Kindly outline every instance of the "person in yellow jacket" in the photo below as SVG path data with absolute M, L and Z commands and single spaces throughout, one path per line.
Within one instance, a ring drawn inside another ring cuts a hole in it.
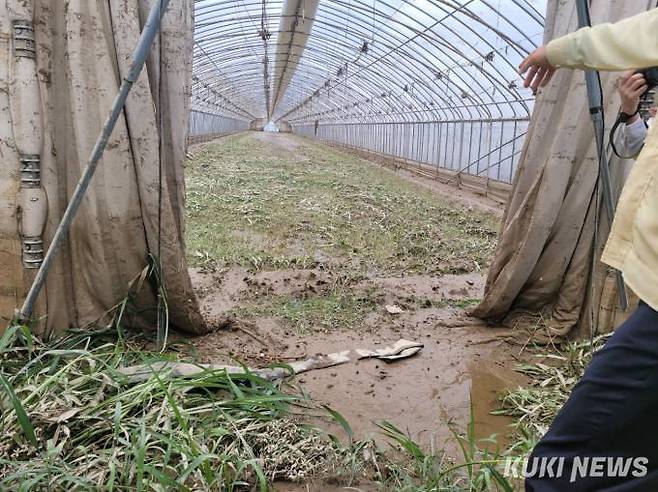
M 621 195 L 602 261 L 622 272 L 625 282 L 642 300 L 628 320 L 615 331 L 602 350 L 598 352 L 545 435 L 536 446 L 528 462 L 526 484 L 526 491 L 658 491 L 658 125 L 653 125 L 648 132 L 645 145 L 631 171 Z M 526 75 L 525 84 L 535 92 L 549 83 L 556 70 L 563 67 L 614 71 L 646 68 L 658 65 L 658 8 L 613 24 L 602 24 L 558 38 L 534 51 L 520 66 L 521 73 Z

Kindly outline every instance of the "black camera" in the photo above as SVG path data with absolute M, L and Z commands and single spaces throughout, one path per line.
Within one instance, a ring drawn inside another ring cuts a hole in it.
M 642 74 L 644 77 L 647 85 L 647 89 L 641 97 L 639 102 L 638 111 L 642 119 L 645 121 L 651 117 L 650 110 L 655 104 L 655 90 L 658 85 L 658 67 L 652 67 L 635 72 Z
M 637 71 L 636 73 L 639 73 L 643 75 L 647 84 L 647 91 L 654 89 L 658 84 L 658 67 L 652 67 Z

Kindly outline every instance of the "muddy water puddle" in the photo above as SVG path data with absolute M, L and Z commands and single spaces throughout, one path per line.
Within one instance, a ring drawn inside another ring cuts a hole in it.
M 429 333 L 407 333 L 405 338 L 423 341 L 425 348 L 413 358 L 390 363 L 373 360 L 366 360 L 300 375 L 294 381 L 315 400 L 322 402 L 341 414 L 351 426 L 356 439 L 373 439 L 384 446 L 387 442 L 377 424 L 384 421 L 390 422 L 426 448 L 445 449 L 456 458 L 459 449 L 452 431 L 462 432 L 468 424 L 472 408 L 477 439 L 486 439 L 495 434 L 499 449 L 505 449 L 512 419 L 490 414 L 499 407 L 498 397 L 504 390 L 513 388 L 523 383 L 522 378 L 507 366 L 502 354 L 491 343 L 486 346 L 470 342 L 492 335 L 473 328 L 450 328 L 450 339 L 442 335 L 438 327 Z M 388 337 L 383 343 L 379 337 L 351 339 L 340 335 L 330 344 L 327 339 L 311 343 L 311 353 L 319 346 L 331 351 L 341 348 L 376 348 L 382 343 L 387 344 L 393 339 Z M 344 440 L 348 437 L 339 424 L 324 421 L 319 424 Z

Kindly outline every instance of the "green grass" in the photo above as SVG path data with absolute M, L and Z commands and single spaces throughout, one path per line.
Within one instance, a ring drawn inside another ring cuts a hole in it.
M 429 452 L 390 422 L 382 422 L 378 424 L 384 434 L 394 443 L 401 454 L 394 460 L 385 461 L 386 473 L 385 489 L 406 492 L 436 492 L 440 491 L 451 492 L 511 492 L 518 489 L 517 485 L 504 476 L 505 456 L 497 449 L 494 438 L 476 439 L 474 418 L 472 410 L 465 434 L 453 429 L 453 437 L 463 454 L 457 462 L 450 459 L 442 452 Z
M 245 134 L 203 147 L 189 163 L 187 171 L 188 201 L 188 225 L 187 238 L 191 261 L 199 267 L 214 264 L 221 266 L 240 265 L 258 268 L 307 267 L 319 263 L 353 271 L 392 275 L 406 273 L 463 273 L 486 268 L 495 245 L 498 222 L 492 215 L 468 209 L 412 183 L 407 182 L 357 157 L 325 147 L 304 143 L 295 151 L 299 156 L 257 139 L 251 134 Z
M 133 383 L 118 371 L 125 365 L 160 361 L 167 357 L 146 351 L 144 346 L 118 337 L 114 330 L 73 334 L 45 345 L 31 335 L 25 327 L 13 326 L 0 339 L 0 431 L 3 436 L 0 446 L 0 490 L 98 490 L 98 484 L 104 484 L 104 490 L 241 490 L 254 487 L 267 491 L 273 480 L 320 476 L 334 467 L 339 460 L 339 450 L 328 436 L 293 419 L 290 409 L 299 399 L 284 394 L 271 384 L 250 374 L 229 377 L 224 371 L 206 371 L 193 377 L 170 377 L 165 373 L 155 374 L 143 382 Z
M 249 302 L 234 310 L 232 314 L 238 317 L 265 317 L 273 316 L 286 321 L 290 325 L 300 334 L 341 329 L 348 329 L 361 325 L 367 314 L 378 307 L 378 297 L 371 291 L 356 291 L 343 287 L 331 289 L 326 295 L 317 295 L 305 297 L 285 296 L 272 296 L 261 298 L 253 302 Z

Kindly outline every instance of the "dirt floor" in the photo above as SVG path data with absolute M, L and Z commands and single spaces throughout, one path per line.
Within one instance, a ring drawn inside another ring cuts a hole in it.
M 370 359 L 299 375 L 293 382 L 300 390 L 344 415 L 358 437 L 382 441 L 376 422 L 389 421 L 423 445 L 457 453 L 450 428 L 464 429 L 473 407 L 477 435 L 484 438 L 496 433 L 502 449 L 511 420 L 490 415 L 501 391 L 524 383 L 513 369 L 518 349 L 504 342 L 505 329 L 489 327 L 465 314 L 481 298 L 487 264 L 494 250 L 499 215 L 490 202 L 465 192 L 444 194 L 451 191 L 399 176 L 357 157 L 290 135 L 250 132 L 194 147 L 188 168 L 188 243 L 193 279 L 207 317 L 217 325 L 217 332 L 193 341 L 195 354 L 201 362 L 225 362 L 232 359 L 260 367 L 353 348 L 377 349 L 403 338 L 425 344 L 419 355 L 392 364 Z M 329 431 L 341 434 L 339 426 L 327 423 Z

